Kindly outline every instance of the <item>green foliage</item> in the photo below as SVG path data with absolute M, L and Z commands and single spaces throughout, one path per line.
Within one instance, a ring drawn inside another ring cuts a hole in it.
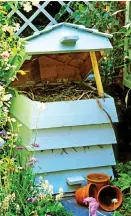
M 120 187 L 122 192 L 125 190 L 130 188 L 131 186 L 131 178 L 128 174 L 122 173 L 120 174 L 119 175 L 119 176 L 116 182 L 115 183 L 116 186 Z
M 19 215 L 26 216 L 33 215 L 34 213 L 39 216 L 43 216 L 44 215 L 49 214 L 53 216 L 72 216 L 72 213 L 66 211 L 60 202 L 62 197 L 63 197 L 63 193 L 61 190 L 58 195 L 54 196 L 52 194 L 53 190 L 53 186 L 49 185 L 48 181 L 46 181 L 40 180 L 40 184 L 36 185 L 34 183 L 35 176 L 32 173 L 32 168 L 26 165 L 20 166 L 20 161 L 15 157 L 16 161 L 15 162 L 13 157 L 12 159 L 9 157 L 4 157 L 0 162 L 1 166 L 0 167 L 0 207 L 1 205 L 0 211 L 0 215 L 2 216 Z
M 24 49 L 24 46 L 25 42 L 20 38 L 16 36 L 15 32 L 16 32 L 19 25 L 18 23 L 11 19 L 7 15 L 12 5 L 15 7 L 16 7 L 21 3 L 15 2 L 0 2 L 0 79 L 4 84 L 8 84 L 16 78 L 17 67 L 18 62 L 19 63 L 23 61 L 18 59 L 23 57 L 21 54 L 24 52 L 20 52 Z M 17 62 L 16 60 L 17 58 Z
M 130 189 L 131 185 L 131 161 L 128 162 L 124 164 L 125 163 L 121 163 L 123 162 L 117 164 L 116 168 L 117 174 L 118 172 L 118 177 L 114 182 L 115 185 L 119 187 L 120 187 L 122 192 L 127 189 Z
M 125 6 L 118 1 L 96 1 L 88 2 L 86 5 L 84 2 L 80 2 L 76 1 L 78 2 L 71 2 L 67 5 L 72 9 L 73 13 L 69 15 L 67 19 L 63 21 L 66 21 L 77 24 L 84 25 L 89 28 L 95 28 L 102 32 L 109 33 L 113 34 L 113 39 L 111 40 L 113 47 L 113 51 L 106 53 L 105 54 L 102 62 L 101 63 L 101 68 L 102 80 L 105 85 L 105 86 L 111 84 L 114 79 L 116 82 L 120 82 L 119 81 L 118 75 L 123 72 L 124 64 L 125 64 L 124 59 L 124 52 L 125 40 L 128 36 L 129 35 L 131 30 L 129 25 L 128 27 L 124 26 L 125 20 L 125 10 L 126 12 Z M 59 13 L 58 15 L 57 13 L 56 19 L 61 20 L 61 18 L 66 12 L 65 8 L 62 8 Z M 128 52 L 127 54 L 127 58 L 129 56 Z
M 124 216 L 122 214 L 117 211 L 115 211 L 113 215 L 114 216 Z
M 118 174 L 118 178 L 116 178 L 113 182 L 116 186 L 120 188 L 123 193 L 123 202 L 121 207 L 119 211 L 120 212 L 115 212 L 113 216 L 117 216 L 117 215 L 119 216 L 120 213 L 125 216 L 130 216 L 131 214 L 131 161 L 130 161 L 126 163 L 118 163 L 116 167 L 115 168 Z
M 120 174 L 125 173 L 129 175 L 131 178 L 131 161 L 128 162 L 124 163 L 122 163 L 122 162 L 117 164 L 117 166 L 115 168 L 118 174 L 119 173 Z
M 131 214 L 131 195 L 129 194 L 124 194 L 123 197 L 123 202 L 121 207 L 119 211 L 119 212 L 125 216 L 130 216 Z

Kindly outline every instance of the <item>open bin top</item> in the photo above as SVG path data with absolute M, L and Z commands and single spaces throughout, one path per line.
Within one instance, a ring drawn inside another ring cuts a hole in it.
M 21 68 L 30 72 L 26 76 L 22 76 L 22 77 L 18 75 L 18 81 L 16 80 L 13 84 L 17 86 L 24 84 L 31 85 L 29 84 L 34 84 L 39 80 L 46 81 L 50 81 L 50 82 L 59 80 L 64 79 L 68 79 L 72 81 L 80 81 L 85 79 L 93 67 L 90 53 L 95 52 L 97 63 L 101 58 L 104 50 L 108 50 L 113 48 L 111 44 L 109 39 L 112 38 L 112 34 L 102 33 L 94 29 L 90 29 L 83 26 L 74 24 L 66 23 L 59 23 L 61 24 L 54 25 L 50 27 L 38 32 L 31 36 L 25 38 L 26 42 L 25 53 L 26 51 L 25 61 Z

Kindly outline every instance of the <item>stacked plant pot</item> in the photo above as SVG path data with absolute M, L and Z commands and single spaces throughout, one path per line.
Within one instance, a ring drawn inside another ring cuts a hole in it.
M 122 202 L 122 194 L 119 188 L 115 186 L 113 186 L 109 184 L 110 176 L 106 175 L 108 174 L 98 173 L 93 173 L 87 175 L 88 184 L 85 187 L 81 188 L 80 188 L 76 191 L 75 196 L 77 203 L 84 205 L 84 198 L 91 197 L 95 198 L 99 204 L 100 208 L 106 211 L 113 211 L 119 208 Z

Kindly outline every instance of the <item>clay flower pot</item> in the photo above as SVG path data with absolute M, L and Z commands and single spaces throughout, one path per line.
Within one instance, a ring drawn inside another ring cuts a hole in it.
M 84 188 L 79 188 L 77 191 L 76 189 L 75 198 L 77 202 L 78 203 L 84 205 L 85 205 L 83 202 L 84 198 L 90 197 L 94 197 L 94 199 L 97 195 L 96 191 L 97 191 L 95 184 L 89 184 L 83 187 Z
M 118 187 L 114 186 L 106 185 L 108 186 L 105 186 L 98 191 L 97 200 L 99 203 L 99 205 L 103 210 L 108 211 L 113 211 L 119 208 L 122 202 L 122 193 Z
M 92 183 L 96 185 L 98 191 L 104 186 L 108 185 L 109 179 L 110 181 L 110 176 L 106 174 L 100 173 L 91 173 L 93 174 L 88 174 L 87 177 L 88 183 Z

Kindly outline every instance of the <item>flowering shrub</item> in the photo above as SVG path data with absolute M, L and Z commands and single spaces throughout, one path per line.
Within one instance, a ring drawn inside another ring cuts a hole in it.
M 33 182 L 34 182 L 32 172 L 23 167 L 24 168 L 19 168 L 19 172 L 14 172 L 12 175 L 12 179 L 11 183 L 12 183 L 10 190 L 9 189 L 9 184 L 5 186 L 3 197 L 1 196 L 2 201 L 0 203 L 1 208 L 0 209 L 0 215 L 4 216 L 7 212 L 8 214 L 6 215 L 37 215 L 41 216 L 46 215 L 59 216 L 57 215 L 66 216 L 70 216 L 73 214 L 66 212 L 66 211 L 60 202 L 63 196 L 63 191 L 61 187 L 59 193 L 59 194 L 55 196 L 52 195 L 53 191 L 53 186 L 49 184 L 47 180 L 45 180 L 45 182 L 41 179 L 39 184 L 35 186 Z M 21 181 L 19 180 L 20 176 L 21 174 Z M 19 186 L 20 188 L 17 187 Z
M 16 36 L 15 33 L 19 28 L 19 23 L 14 23 L 16 22 L 11 23 L 11 22 L 12 21 L 5 17 L 8 11 L 7 8 L 10 8 L 8 4 L 10 3 L 6 3 L 2 2 L 1 4 L 0 2 L 0 12 L 1 16 L 0 17 L 0 42 L 1 46 L 0 51 L 0 79 L 4 85 L 14 80 L 16 77 L 14 73 L 11 72 L 16 69 L 16 65 L 14 64 L 12 64 L 13 58 L 15 56 L 19 56 L 21 59 L 20 53 L 21 49 L 25 48 L 24 47 L 24 41 Z

